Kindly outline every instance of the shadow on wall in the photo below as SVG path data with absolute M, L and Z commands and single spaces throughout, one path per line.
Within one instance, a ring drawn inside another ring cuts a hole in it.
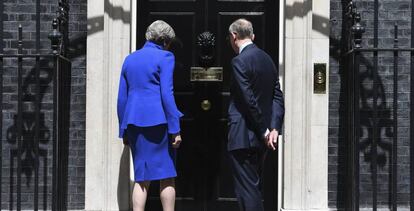
M 330 36 L 330 57 L 339 62 L 340 90 L 339 103 L 339 123 L 337 140 L 344 143 L 338 143 L 337 160 L 337 184 L 336 207 L 341 209 L 345 207 L 347 185 L 346 170 L 348 166 L 346 159 L 348 151 L 346 137 L 349 137 L 346 133 L 348 125 L 347 122 L 347 77 L 347 61 L 345 55 L 349 50 L 350 39 L 348 35 L 350 28 L 345 21 L 342 21 L 341 32 L 339 39 L 330 35 L 330 25 L 336 23 L 336 20 L 331 20 L 327 18 L 313 14 L 312 19 L 312 25 L 313 29 L 327 36 Z M 381 113 L 381 118 L 377 124 L 378 129 L 375 137 L 381 137 L 390 138 L 394 136 L 392 128 L 393 121 L 391 117 L 392 109 L 386 106 L 386 95 L 384 85 L 380 76 L 370 60 L 365 57 L 361 57 L 360 64 L 367 69 L 359 73 L 359 77 L 361 81 L 373 81 L 374 77 L 378 79 L 377 91 L 378 95 L 378 101 L 377 108 Z M 361 84 L 360 87 L 360 126 L 359 130 L 365 132 L 364 136 L 360 138 L 360 150 L 364 155 L 364 161 L 370 164 L 371 171 L 374 167 L 371 160 L 373 130 L 369 129 L 374 127 L 373 112 L 373 105 L 374 91 L 372 87 L 366 87 Z M 286 6 L 286 18 L 290 20 L 307 15 L 310 10 L 304 12 L 304 8 L 312 8 L 312 1 L 305 1 L 304 3 L 296 2 L 290 6 Z M 390 159 L 387 155 L 389 156 L 391 151 L 391 143 L 378 138 L 377 142 L 378 146 L 378 159 L 377 166 L 384 167 Z M 348 19 L 345 9 L 351 0 L 342 0 L 341 3 L 343 9 L 342 14 L 342 20 Z M 385 131 L 383 136 L 379 133 Z
M 53 99 L 49 99 L 52 90 L 53 70 L 53 60 L 43 58 L 39 60 L 39 82 L 40 86 L 39 95 L 36 94 L 37 80 L 36 82 L 37 69 L 36 65 L 30 69 L 27 75 L 22 72 L 23 81 L 22 88 L 22 100 L 23 104 L 22 123 L 22 138 L 20 151 L 21 155 L 22 174 L 24 174 L 27 187 L 34 186 L 34 178 L 36 169 L 44 171 L 38 175 L 43 178 L 39 178 L 39 194 L 39 199 L 42 199 L 42 203 L 40 203 L 44 210 L 50 208 L 50 194 L 49 188 L 51 181 L 50 174 L 52 162 L 50 162 L 50 152 L 48 155 L 48 146 L 51 142 L 53 129 L 47 127 L 52 120 L 53 103 Z M 16 184 L 13 182 L 17 169 L 14 168 L 18 157 L 18 146 L 17 139 L 19 123 L 17 113 L 13 117 L 13 124 L 7 129 L 6 136 L 7 142 L 11 145 L 10 150 L 10 171 L 9 204 L 9 209 L 13 211 Z M 78 35 L 69 40 L 68 53 L 68 58 L 71 60 L 86 55 L 86 35 Z M 39 158 L 36 157 L 37 142 L 35 140 L 37 134 L 39 144 L 38 151 Z M 37 99 L 40 102 L 39 113 L 35 111 Z M 38 127 L 36 125 L 36 115 L 38 115 L 39 121 Z M 36 134 L 36 127 L 39 128 L 39 133 Z M 31 204 L 25 204 L 23 207 Z
M 48 161 L 48 154 L 47 145 L 49 142 L 51 137 L 51 133 L 50 129 L 46 127 L 46 121 L 45 114 L 40 106 L 39 113 L 31 110 L 22 112 L 22 138 L 20 151 L 21 153 L 21 160 L 22 172 L 26 178 L 26 186 L 29 187 L 33 179 L 35 169 L 40 166 L 40 160 L 43 161 L 43 201 L 44 209 L 48 208 L 47 207 Z M 24 80 L 22 88 L 22 100 L 25 105 L 29 104 L 35 107 L 37 97 L 42 100 L 52 80 L 53 65 L 50 60 L 42 60 L 39 62 L 40 78 L 39 84 L 40 84 L 39 96 L 34 93 L 32 86 L 36 86 L 36 77 L 37 69 L 36 67 L 32 68 L 29 74 Z M 17 139 L 19 123 L 17 113 L 13 117 L 14 124 L 7 129 L 7 142 L 12 146 L 10 150 L 10 168 L 13 168 L 18 158 L 19 152 Z M 15 187 L 13 182 L 14 174 L 13 169 L 10 169 L 10 186 L 9 209 L 13 211 L 14 187 Z M 36 133 L 36 114 L 38 115 L 39 121 L 38 129 L 39 133 Z M 34 137 L 38 136 L 39 144 L 38 152 L 36 146 Z M 35 158 L 37 153 L 40 158 Z
M 393 119 L 391 118 L 392 108 L 387 107 L 386 103 L 387 99 L 383 82 L 380 75 L 378 74 L 378 70 L 374 69 L 372 62 L 368 58 L 361 55 L 360 60 L 360 67 L 365 67 L 365 71 L 359 71 L 359 80 L 365 82 L 371 82 L 377 77 L 377 90 L 378 98 L 377 109 L 381 111 L 381 119 L 373 119 L 374 86 L 365 86 L 361 83 L 359 86 L 360 92 L 360 125 L 359 129 L 361 136 L 358 137 L 360 150 L 364 155 L 364 161 L 369 164 L 371 173 L 374 167 L 371 158 L 373 147 L 372 139 L 374 135 L 377 137 L 381 137 L 388 139 L 394 136 L 392 129 L 393 125 Z M 349 34 L 350 27 L 347 23 L 348 16 L 346 9 L 351 0 L 341 0 L 342 10 L 341 34 L 339 39 L 330 36 L 330 57 L 338 61 L 339 65 L 340 86 L 339 107 L 338 111 L 339 117 L 339 122 L 337 139 L 338 141 L 337 162 L 337 193 L 336 204 L 337 208 L 345 208 L 346 204 L 346 193 L 348 180 L 346 172 L 350 164 L 347 163 L 348 151 L 347 137 L 351 134 L 347 134 L 348 122 L 347 109 L 347 105 L 349 93 L 347 92 L 348 62 L 345 55 L 350 49 L 350 39 Z M 380 167 L 384 167 L 391 158 L 389 157 L 391 150 L 391 143 L 387 143 L 381 138 L 377 140 L 378 159 L 377 164 Z M 375 121 L 378 121 L 377 126 L 377 135 L 372 129 L 375 125 Z M 332 20 L 332 24 L 336 24 L 336 20 Z M 381 136 L 382 131 L 386 132 Z
M 118 206 L 119 210 L 129 210 L 132 206 L 130 205 L 131 193 L 134 181 L 130 181 L 129 173 L 130 173 L 129 165 L 130 163 L 130 151 L 129 147 L 125 146 L 124 147 L 121 156 L 120 162 L 119 173 L 118 181 L 117 194 L 117 198 Z

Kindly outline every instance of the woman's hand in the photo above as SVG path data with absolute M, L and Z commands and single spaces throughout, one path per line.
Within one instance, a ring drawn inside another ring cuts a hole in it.
M 173 133 L 172 138 L 173 144 L 172 142 L 172 147 L 176 149 L 179 148 L 180 144 L 182 141 L 181 135 L 178 133 L 179 134 L 174 134 Z

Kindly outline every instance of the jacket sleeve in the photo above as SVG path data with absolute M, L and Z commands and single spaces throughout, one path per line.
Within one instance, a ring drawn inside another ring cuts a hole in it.
M 237 59 L 232 59 L 232 66 L 235 86 L 240 94 L 241 101 L 249 111 L 246 114 L 248 119 L 252 122 L 255 129 L 258 135 L 262 136 L 266 133 L 267 127 L 264 121 L 263 115 L 262 111 L 259 106 L 256 98 L 252 89 L 252 85 L 250 80 L 245 66 L 242 61 Z
M 283 94 L 280 88 L 280 86 L 278 70 L 275 67 L 275 81 L 273 93 L 272 115 L 271 119 L 271 123 L 270 128 L 272 129 L 276 129 L 281 135 L 282 124 L 283 126 L 284 112 L 284 101 Z
M 124 129 L 121 128 L 123 120 L 125 109 L 128 97 L 128 84 L 126 78 L 126 64 L 125 61 L 122 67 L 120 78 L 117 102 L 117 112 L 119 124 L 119 138 L 123 138 L 124 134 Z
M 162 59 L 160 63 L 160 78 L 161 96 L 163 108 L 166 115 L 167 122 L 168 126 L 168 133 L 173 134 L 180 132 L 180 119 L 183 115 L 178 109 L 176 105 L 174 97 L 173 84 L 173 73 L 175 64 L 175 60 L 174 56 L 170 51 Z

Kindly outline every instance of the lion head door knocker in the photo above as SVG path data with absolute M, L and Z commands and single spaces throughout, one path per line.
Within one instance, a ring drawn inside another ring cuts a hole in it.
M 214 62 L 215 39 L 215 35 L 210 32 L 206 31 L 198 35 L 196 43 L 199 49 L 199 64 L 203 67 L 211 67 Z
M 205 31 L 197 36 L 196 44 L 198 48 L 198 58 L 199 66 L 191 67 L 191 71 L 190 80 L 193 82 L 199 81 L 204 82 L 221 82 L 223 79 L 223 67 L 213 67 L 215 60 L 215 54 L 216 48 L 215 43 L 216 39 L 214 34 L 208 31 Z

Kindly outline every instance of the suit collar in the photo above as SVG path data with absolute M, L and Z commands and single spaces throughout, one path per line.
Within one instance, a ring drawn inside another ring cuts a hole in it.
M 240 54 L 244 52 L 249 49 L 254 48 L 257 46 L 253 43 L 251 43 L 249 44 L 242 49 L 240 53 Z
M 163 47 L 159 45 L 158 45 L 153 42 L 149 41 L 145 41 L 147 42 L 144 44 L 145 49 L 147 47 L 161 49 L 162 51 Z
M 242 52 L 245 47 L 253 43 L 252 41 L 248 41 L 246 42 L 240 46 L 239 50 L 239 54 Z

